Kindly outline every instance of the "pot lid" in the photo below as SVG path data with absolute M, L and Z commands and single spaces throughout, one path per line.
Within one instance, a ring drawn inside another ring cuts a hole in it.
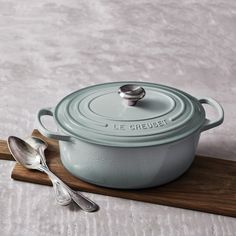
M 177 89 L 158 84 L 142 82 L 135 82 L 118 82 L 101 84 L 84 88 L 73 93 L 61 100 L 54 110 L 54 117 L 61 130 L 66 133 L 82 140 L 102 145 L 125 147 L 137 147 L 157 145 L 176 141 L 191 134 L 200 128 L 203 124 L 205 120 L 205 112 L 202 106 L 198 100 L 190 95 Z

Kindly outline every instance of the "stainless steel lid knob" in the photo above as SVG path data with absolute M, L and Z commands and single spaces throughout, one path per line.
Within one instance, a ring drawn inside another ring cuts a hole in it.
M 129 106 L 133 106 L 136 105 L 137 101 L 138 101 L 144 97 L 146 93 L 144 89 L 141 87 L 137 85 L 133 84 L 127 84 L 120 87 L 118 92 L 121 97 L 126 101 Z

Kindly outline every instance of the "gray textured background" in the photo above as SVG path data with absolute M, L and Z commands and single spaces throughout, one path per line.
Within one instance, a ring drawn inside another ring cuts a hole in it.
M 236 1 L 232 0 L 198 0 L 160 1 L 130 0 L 124 1 L 86 0 L 47 0 L 43 1 L 21 0 L 0 1 L 0 138 L 6 138 L 10 135 L 27 136 L 34 127 L 35 115 L 38 109 L 47 106 L 54 106 L 63 97 L 69 93 L 85 86 L 103 82 L 126 80 L 151 81 L 177 87 L 198 97 L 211 96 L 223 105 L 226 113 L 224 124 L 203 134 L 199 144 L 198 153 L 236 161 L 236 136 L 235 131 L 236 111 L 235 107 L 236 89 Z M 0 161 L 0 235 L 22 236 L 41 235 L 167 235 L 175 236 L 208 235 L 216 236 L 236 235 L 236 220 L 232 218 L 174 208 L 92 194 L 87 194 L 101 206 L 99 213 L 89 214 L 79 211 L 74 207 L 58 207 L 54 201 L 52 188 L 10 180 L 10 173 L 13 166 L 12 162 Z

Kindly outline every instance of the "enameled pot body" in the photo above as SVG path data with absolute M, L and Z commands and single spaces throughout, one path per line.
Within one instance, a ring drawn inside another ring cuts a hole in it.
M 39 131 L 46 137 L 59 140 L 60 154 L 63 165 L 72 175 L 83 180 L 100 186 L 125 189 L 137 189 L 158 186 L 172 181 L 181 175 L 189 168 L 193 161 L 201 132 L 215 127 L 223 123 L 224 115 L 222 107 L 214 100 L 210 98 L 198 99 L 182 91 L 169 87 L 156 84 L 139 82 L 123 85 L 125 82 L 115 82 L 88 87 L 67 96 L 54 108 L 45 108 L 40 110 L 37 117 Z M 41 117 L 49 115 L 53 117 L 58 128 L 58 132 L 51 131 L 45 127 Z M 207 118 L 202 104 L 207 104 L 213 107 L 219 115 L 211 120 Z
M 71 174 L 87 182 L 106 187 L 129 189 L 133 189 L 153 187 L 167 183 L 175 179 L 184 173 L 190 166 L 194 158 L 199 138 L 200 133 L 196 132 L 185 139 L 171 143 L 157 146 L 134 148 L 124 148 L 103 146 L 84 142 L 76 139 L 70 142 L 60 141 L 60 147 L 61 159 L 64 166 Z

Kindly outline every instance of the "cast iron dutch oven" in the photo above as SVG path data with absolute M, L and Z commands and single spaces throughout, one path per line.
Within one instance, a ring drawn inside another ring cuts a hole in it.
M 39 131 L 45 136 L 59 141 L 61 160 L 65 168 L 73 175 L 85 181 L 102 186 L 115 188 L 132 189 L 152 187 L 164 184 L 173 180 L 184 173 L 190 166 L 193 161 L 201 132 L 215 127 L 223 123 L 224 113 L 222 107 L 214 100 L 210 98 L 204 98 L 198 99 L 182 91 L 159 84 L 140 82 L 113 82 L 87 87 L 77 91 L 65 97 L 53 108 L 45 108 L 40 110 L 38 114 Z M 42 121 L 42 117 L 46 115 L 53 116 L 59 132 L 53 132 L 46 128 Z M 217 117 L 212 120 L 207 119 L 204 108 L 202 104 L 210 104 L 217 112 Z

